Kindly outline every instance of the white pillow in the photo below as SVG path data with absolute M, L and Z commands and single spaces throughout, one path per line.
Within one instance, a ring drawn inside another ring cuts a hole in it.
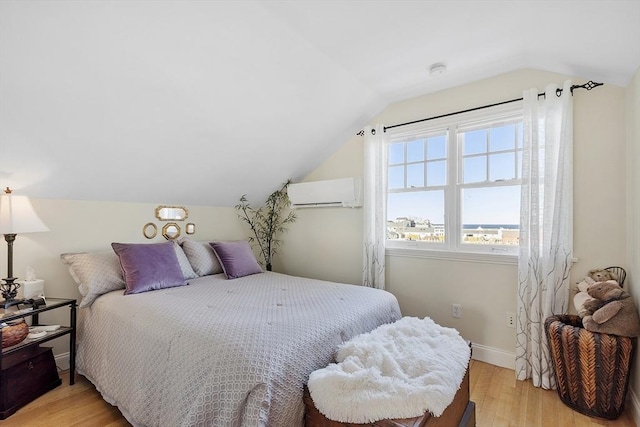
M 83 298 L 79 305 L 80 308 L 88 307 L 94 302 L 96 298 L 103 294 L 111 291 L 125 288 L 125 284 L 120 263 L 116 254 L 112 251 L 106 252 L 81 253 L 71 253 L 61 254 L 61 259 L 67 266 L 72 277 L 78 285 L 78 288 Z
M 208 242 L 197 241 L 187 238 L 183 238 L 178 241 L 181 246 L 195 273 L 199 276 L 203 276 L 222 273 L 223 271 L 222 267 L 213 249 Z
M 174 241 L 174 247 L 178 261 L 179 265 L 185 280 L 196 278 L 199 276 L 193 269 L 182 247 L 178 243 Z

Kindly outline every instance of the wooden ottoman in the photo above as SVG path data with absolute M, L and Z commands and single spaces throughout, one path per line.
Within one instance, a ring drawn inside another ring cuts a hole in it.
M 468 367 L 460 387 L 454 397 L 453 401 L 445 410 L 440 417 L 434 417 L 430 412 L 418 417 L 407 419 L 389 419 L 381 420 L 368 424 L 360 424 L 346 423 L 330 420 L 317 410 L 307 388 L 305 387 L 303 400 L 305 405 L 305 427 L 361 427 L 365 426 L 386 427 L 475 427 L 475 406 L 474 402 L 470 401 L 469 380 L 469 369 Z

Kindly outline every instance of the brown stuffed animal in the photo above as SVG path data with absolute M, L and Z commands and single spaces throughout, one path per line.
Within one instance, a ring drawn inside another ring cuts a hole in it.
M 600 301 L 605 303 L 592 314 L 594 315 L 588 315 L 583 318 L 583 327 L 589 331 L 631 337 L 640 336 L 640 319 L 632 299 L 629 294 L 622 289 L 615 281 L 608 281 L 604 282 L 598 282 L 589 286 L 587 293 L 596 300 L 591 307 L 595 307 Z
M 588 272 L 588 276 L 596 282 L 602 282 L 612 280 L 618 281 L 618 276 L 614 273 L 607 270 L 601 269 L 593 269 Z
M 587 315 L 591 315 L 605 303 L 604 301 L 595 300 L 586 292 L 589 286 L 597 282 L 602 282 L 610 280 L 614 280 L 617 284 L 618 280 L 618 276 L 613 272 L 603 269 L 591 269 L 586 277 L 582 281 L 577 283 L 576 292 L 573 300 L 575 309 L 580 317 L 583 318 Z
M 587 291 L 583 292 L 587 295 L 587 299 L 583 302 L 583 309 L 584 313 L 581 317 L 588 315 L 592 315 L 599 309 L 612 301 L 609 299 L 601 299 L 592 297 L 588 292 L 588 288 L 596 283 L 592 283 L 587 287 Z M 601 283 L 607 283 L 609 282 L 613 284 L 618 285 L 618 284 L 615 280 L 611 280 L 606 282 Z M 620 290 L 624 293 L 624 291 Z

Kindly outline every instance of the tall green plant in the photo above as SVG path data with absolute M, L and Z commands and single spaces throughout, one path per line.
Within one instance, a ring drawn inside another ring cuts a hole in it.
M 268 271 L 272 271 L 272 259 L 281 243 L 277 236 L 286 230 L 286 225 L 295 222 L 296 216 L 291 210 L 285 218 L 284 215 L 284 210 L 290 206 L 287 189 L 292 180 L 288 180 L 281 188 L 273 192 L 267 199 L 263 207 L 255 209 L 250 205 L 245 194 L 240 198 L 239 203 L 234 207 L 238 212 L 238 217 L 248 224 L 253 234 L 248 240 L 258 247 L 266 268 Z

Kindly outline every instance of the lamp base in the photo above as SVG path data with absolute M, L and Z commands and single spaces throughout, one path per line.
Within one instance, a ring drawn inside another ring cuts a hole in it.
M 0 285 L 0 294 L 4 297 L 4 301 L 0 302 L 0 306 L 4 306 L 5 310 L 11 306 L 20 304 L 23 300 L 16 300 L 17 292 L 21 285 L 18 283 L 14 283 L 17 278 L 11 277 L 9 278 L 4 278 Z
M 6 299 L 2 301 L 0 301 L 0 308 L 4 308 L 4 310 L 6 310 L 13 306 L 17 306 L 21 304 L 23 304 L 26 302 L 22 299 Z

